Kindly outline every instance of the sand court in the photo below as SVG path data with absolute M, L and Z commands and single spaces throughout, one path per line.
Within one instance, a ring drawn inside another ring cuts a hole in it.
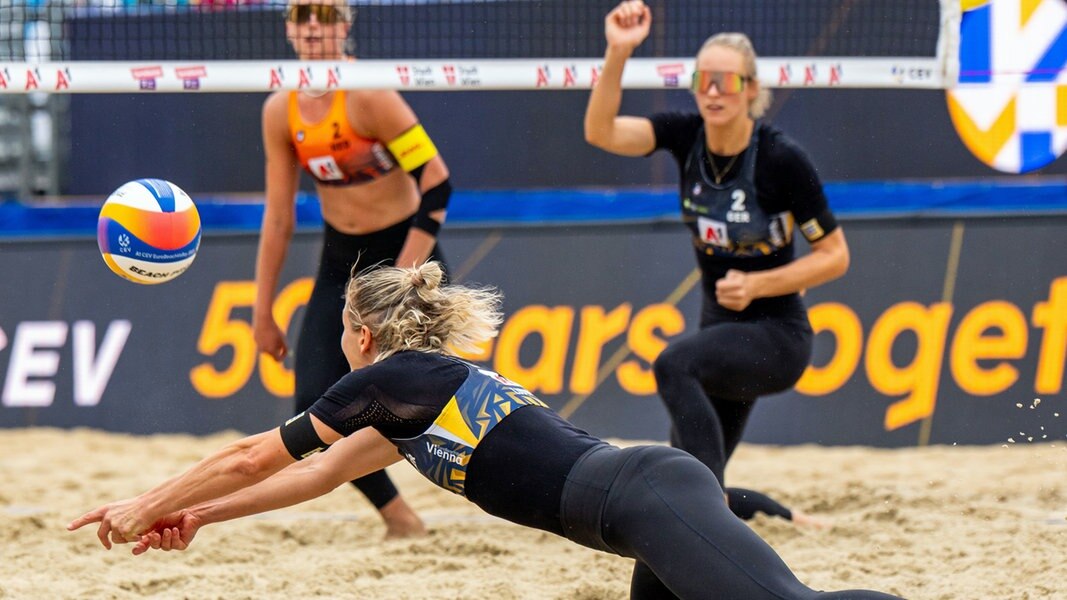
M 343 488 L 307 504 L 202 529 L 189 551 L 130 557 L 127 546 L 104 551 L 92 531 L 65 532 L 69 520 L 104 502 L 131 496 L 179 472 L 239 434 L 230 432 L 204 437 L 178 435 L 134 436 L 87 430 L 21 429 L 0 431 L 0 598 L 394 598 L 611 599 L 628 597 L 629 560 L 589 550 L 553 535 L 513 525 L 487 515 L 468 502 L 431 485 L 404 462 L 389 468 L 401 489 L 426 520 L 432 534 L 417 540 L 382 541 L 384 529 L 368 503 L 352 490 Z M 824 589 L 862 587 L 880 589 L 910 598 L 952 599 L 1059 598 L 1067 597 L 1067 442 L 1047 442 L 984 447 L 938 447 L 906 449 L 741 446 L 726 476 L 732 485 L 759 488 L 790 505 L 832 521 L 826 529 L 803 528 L 778 520 L 758 518 L 751 523 L 809 586 Z

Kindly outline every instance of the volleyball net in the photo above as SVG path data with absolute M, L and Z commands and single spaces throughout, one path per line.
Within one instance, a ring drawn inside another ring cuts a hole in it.
M 285 37 L 286 0 L 50 0 L 0 0 L 0 93 L 50 92 L 54 93 L 168 91 L 241 92 L 327 87 L 414 90 L 588 89 L 597 79 L 605 46 L 602 21 L 616 0 L 371 0 L 352 3 L 355 15 L 349 41 L 360 61 L 297 61 Z M 742 31 L 750 36 L 761 55 L 758 68 L 761 81 L 769 87 L 950 87 L 956 82 L 960 8 L 957 0 L 674 0 L 649 3 L 655 19 L 651 34 L 627 66 L 623 86 L 648 89 L 684 87 L 693 67 L 693 57 L 707 35 L 721 31 Z

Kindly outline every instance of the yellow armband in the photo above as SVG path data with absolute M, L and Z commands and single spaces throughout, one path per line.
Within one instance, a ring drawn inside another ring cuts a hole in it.
M 813 218 L 800 225 L 800 229 L 808 242 L 813 242 L 817 241 L 825 236 L 825 232 L 819 222 L 818 218 Z
M 427 163 L 439 153 L 425 131 L 421 124 L 417 124 L 386 145 L 404 171 L 410 172 Z

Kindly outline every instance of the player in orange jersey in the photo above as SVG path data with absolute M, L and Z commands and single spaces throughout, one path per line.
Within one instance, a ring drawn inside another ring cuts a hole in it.
M 253 321 L 258 349 L 281 362 L 289 352 L 284 334 L 271 314 L 275 293 L 295 223 L 295 197 L 301 167 L 314 178 L 324 220 L 324 242 L 317 277 L 298 338 L 294 360 L 297 414 L 308 408 L 350 368 L 340 348 L 344 286 L 357 259 L 360 265 L 393 264 L 410 267 L 439 256 L 435 242 L 451 192 L 448 169 L 410 107 L 396 91 L 308 90 L 275 92 L 265 101 L 262 117 L 266 178 L 266 203 L 256 264 L 257 293 Z M 352 60 L 345 50 L 353 15 L 344 0 L 291 0 L 285 13 L 287 38 L 300 60 Z M 424 524 L 406 503 L 384 471 L 379 471 L 353 482 L 378 509 L 387 526 L 387 538 L 424 534 Z

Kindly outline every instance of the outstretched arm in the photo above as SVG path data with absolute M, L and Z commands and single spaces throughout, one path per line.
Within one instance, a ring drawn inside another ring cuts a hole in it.
M 202 503 L 190 509 L 206 525 L 294 505 L 320 496 L 347 482 L 385 468 L 401 459 L 395 446 L 374 429 L 365 428 L 337 442 L 327 450 L 292 465 L 260 483 L 220 499 Z
M 625 63 L 634 51 L 648 36 L 651 24 L 651 12 L 642 0 L 626 0 L 610 12 L 605 19 L 605 34 L 608 44 L 602 73 L 591 93 L 585 116 L 584 127 L 585 138 L 588 143 L 611 153 L 628 156 L 640 156 L 650 153 L 655 147 L 655 136 L 651 121 L 641 117 L 619 116 L 622 93 L 621 81 Z
M 166 515 L 200 502 L 224 496 L 234 491 L 254 484 L 270 476 L 294 461 L 285 448 L 278 429 L 247 437 L 227 445 L 209 457 L 204 459 L 183 474 L 168 480 L 135 498 L 104 505 L 77 518 L 67 526 L 72 531 L 91 523 L 100 523 L 97 534 L 102 544 L 110 550 L 112 543 L 123 543 L 135 540 L 158 520 Z
M 334 444 L 328 450 L 291 465 L 259 483 L 219 499 L 208 501 L 171 515 L 157 523 L 153 530 L 143 536 L 133 550 L 133 554 L 140 554 L 149 549 L 185 550 L 201 526 L 290 506 L 321 496 L 346 482 L 384 468 L 398 461 L 400 456 L 394 445 L 373 429 L 367 427 Z

